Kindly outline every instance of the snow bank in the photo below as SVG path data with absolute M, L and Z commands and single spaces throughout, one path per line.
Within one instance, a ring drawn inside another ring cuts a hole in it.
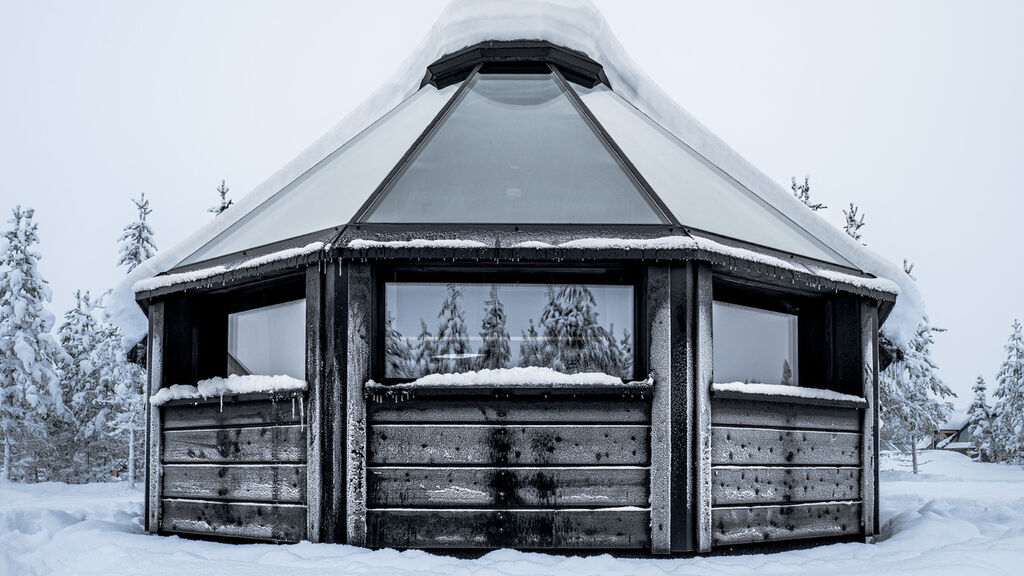
M 313 242 L 303 247 L 283 250 L 251 259 L 233 267 L 217 266 L 141 280 L 133 284 L 133 292 L 138 293 L 211 278 L 227 272 L 254 268 L 277 261 L 309 255 L 323 250 L 326 245 L 322 242 Z
M 756 383 L 732 382 L 728 383 L 712 383 L 711 388 L 712 392 L 732 392 L 754 394 L 768 396 L 774 396 L 857 403 L 864 403 L 865 401 L 862 397 L 845 394 L 829 390 L 796 386 Z
M 145 335 L 145 323 L 129 288 L 138 281 L 166 271 L 194 252 L 416 91 L 428 65 L 446 54 L 483 41 L 541 39 L 584 52 L 603 65 L 614 91 L 760 197 L 864 271 L 900 284 L 900 298 L 882 330 L 899 346 L 907 345 L 924 313 L 923 299 L 915 284 L 902 270 L 900 266 L 880 257 L 808 209 L 787 190 L 749 163 L 677 104 L 640 69 L 617 40 L 602 15 L 589 0 L 455 0 L 448 5 L 430 31 L 390 79 L 318 141 L 225 212 L 172 249 L 164 251 L 142 265 L 114 290 L 113 298 L 121 301 L 114 315 L 128 341 Z
M 563 387 L 578 386 L 583 387 L 606 386 L 650 387 L 653 383 L 653 379 L 626 383 L 619 377 L 597 372 L 570 374 L 562 373 L 546 367 L 515 367 L 504 369 L 486 369 L 461 373 L 431 374 L 420 378 L 412 382 L 385 386 L 391 390 L 407 390 L 432 387 L 480 387 L 485 386 L 518 387 L 552 386 Z M 367 382 L 368 387 L 384 386 L 372 381 Z
M 152 406 L 160 406 L 172 400 L 209 398 L 233 394 L 260 393 L 280 393 L 307 390 L 307 382 L 289 376 L 281 375 L 272 376 L 260 375 L 231 375 L 226 378 L 220 377 L 199 381 L 196 386 L 186 385 L 174 385 L 161 389 L 149 399 Z

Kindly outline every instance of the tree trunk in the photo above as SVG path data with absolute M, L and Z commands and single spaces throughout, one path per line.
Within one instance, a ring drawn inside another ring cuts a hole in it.
M 10 471 L 11 449 L 10 443 L 8 438 L 5 434 L 4 439 L 4 454 L 2 478 L 0 480 L 5 483 L 10 482 Z
M 918 474 L 918 460 L 917 455 L 916 440 L 916 436 L 912 436 L 912 442 L 911 446 L 912 450 L 912 460 L 913 474 Z
M 129 430 L 129 454 L 128 465 L 129 487 L 134 488 L 135 486 L 135 477 L 136 473 L 135 466 L 135 431 L 131 427 Z

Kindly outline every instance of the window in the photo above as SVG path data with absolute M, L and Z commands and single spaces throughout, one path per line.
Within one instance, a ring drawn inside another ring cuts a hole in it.
M 305 379 L 306 313 L 305 299 L 229 314 L 228 319 L 228 374 L 286 375 L 299 379 Z
M 712 313 L 714 382 L 736 382 L 799 385 L 798 338 L 798 319 L 797 315 L 723 302 L 714 301 Z
M 565 373 L 602 372 L 628 380 L 633 378 L 634 287 L 630 285 L 575 283 L 550 284 L 505 282 L 385 282 L 384 289 L 384 378 L 411 379 L 434 373 L 464 372 L 474 370 L 533 366 L 548 367 Z

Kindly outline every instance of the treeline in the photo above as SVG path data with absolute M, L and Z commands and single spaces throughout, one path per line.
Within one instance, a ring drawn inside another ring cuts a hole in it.
M 521 332 L 519 355 L 515 365 L 546 367 L 565 373 L 600 372 L 617 376 L 627 380 L 633 377 L 632 335 L 624 329 L 620 338 L 616 338 L 614 326 L 602 327 L 594 295 L 585 285 L 548 286 L 546 303 L 540 313 L 538 322 L 531 318 L 528 329 Z M 433 373 L 456 373 L 474 370 L 510 368 L 513 362 L 511 339 L 508 331 L 504 306 L 500 299 L 497 285 L 491 286 L 479 332 L 482 343 L 476 350 L 470 344 L 469 332 L 464 319 L 461 289 L 451 282 L 439 312 L 436 336 L 429 330 L 426 320 L 420 319 L 421 329 L 415 340 L 405 337 L 395 328 L 393 316 L 388 312 L 385 329 L 385 350 L 386 376 L 394 378 L 413 378 Z
M 1006 356 L 997 374 L 997 387 L 993 395 L 997 399 L 994 406 L 989 406 L 985 381 L 980 375 L 973 387 L 973 398 L 968 413 L 967 428 L 975 457 L 982 461 L 1006 462 L 1024 465 L 1024 329 L 1018 320 L 1014 320 L 1009 338 L 1004 348 Z

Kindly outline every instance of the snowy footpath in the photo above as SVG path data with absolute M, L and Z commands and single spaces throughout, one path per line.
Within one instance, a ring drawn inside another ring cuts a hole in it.
M 613 574 L 790 575 L 903 574 L 1024 575 L 1024 469 L 1018 466 L 973 463 L 964 456 L 949 452 L 925 452 L 921 458 L 922 475 L 912 476 L 907 460 L 884 457 L 881 481 L 883 534 L 877 544 L 850 543 L 776 553 L 668 559 L 615 558 L 608 555 L 578 557 L 499 551 L 474 559 L 458 559 L 420 552 L 374 551 L 346 546 L 301 543 L 296 545 L 228 545 L 146 535 L 141 528 L 142 493 L 117 484 L 73 486 L 60 484 L 0 485 L 0 575 L 80 574 L 150 576 L 166 574 L 259 576 L 283 574 L 288 576 L 337 574 L 352 575 L 507 575 L 512 576 Z

